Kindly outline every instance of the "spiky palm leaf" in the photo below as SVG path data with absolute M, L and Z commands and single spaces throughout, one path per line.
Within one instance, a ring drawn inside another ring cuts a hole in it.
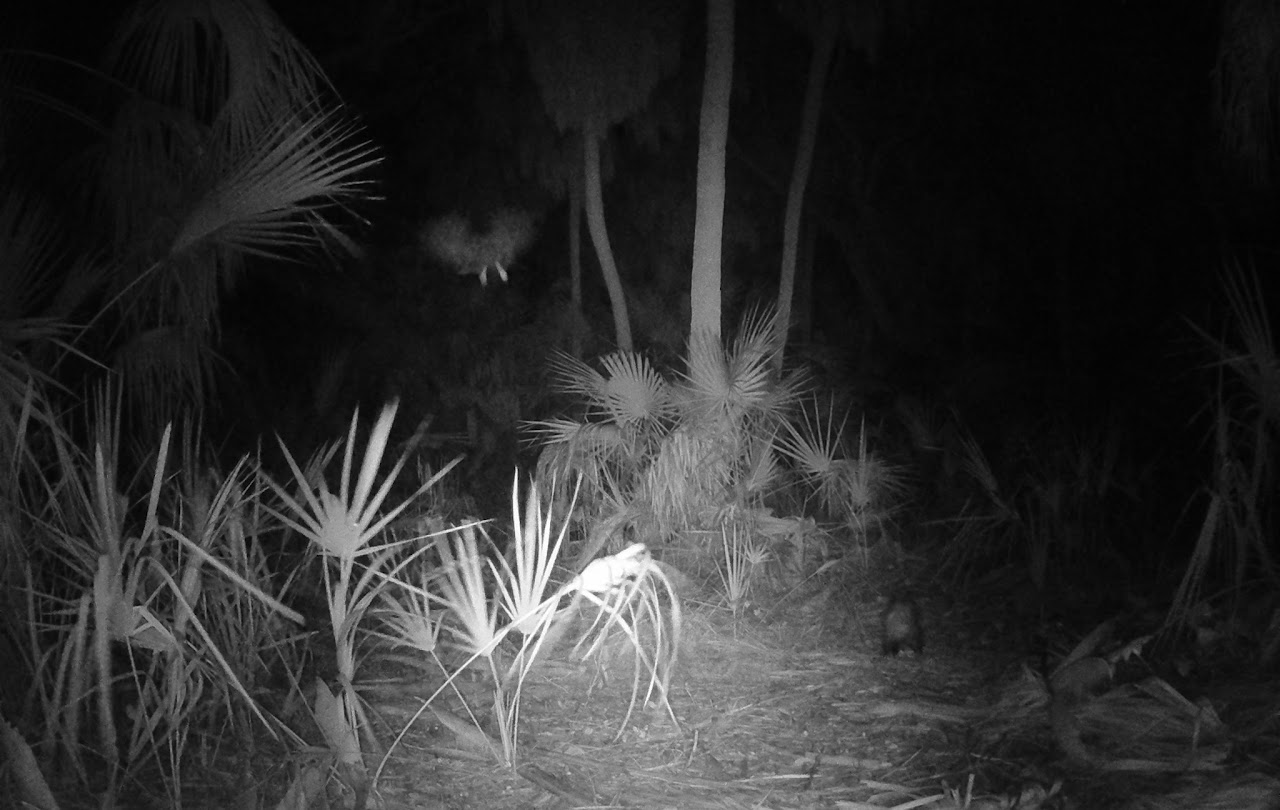
M 305 474 L 281 440 L 281 446 L 301 497 L 296 499 L 281 485 L 271 480 L 270 485 L 283 504 L 283 510 L 276 510 L 276 515 L 288 526 L 314 543 L 318 551 L 347 565 L 356 557 L 369 555 L 380 550 L 370 548 L 370 543 L 419 495 L 426 491 L 448 472 L 460 459 L 455 459 L 421 486 L 417 492 L 382 514 L 382 505 L 409 456 L 401 455 L 379 485 L 377 479 L 398 405 L 396 400 L 383 407 L 369 436 L 358 474 L 353 480 L 354 456 L 359 418 L 358 410 L 353 415 L 345 444 L 338 493 L 333 493 L 323 478 L 313 472 Z
M 36 308 L 51 290 L 61 252 L 57 244 L 61 238 L 48 211 L 34 196 L 14 183 L 7 182 L 0 203 L 0 324 L 36 315 Z
M 539 438 L 544 447 L 538 461 L 538 476 L 541 481 L 558 481 L 562 487 L 580 476 L 589 487 L 598 490 L 612 469 L 631 467 L 634 459 L 632 443 L 628 442 L 624 433 L 615 424 L 600 422 L 578 422 L 566 419 L 552 419 L 525 424 L 531 433 Z
M 192 112 L 201 122 L 220 120 L 233 147 L 257 143 L 263 125 L 278 120 L 282 110 L 295 110 L 311 106 L 319 90 L 330 86 L 318 62 L 293 36 L 263 0 L 230 0 L 222 3 L 203 0 L 152 0 L 138 3 L 122 21 L 107 55 L 107 68 L 157 102 Z
M 52 286 L 60 270 L 61 251 L 57 248 L 61 236 L 47 210 L 34 196 L 10 181 L 4 187 L 0 207 L 0 449 L 5 459 L 16 459 L 15 451 L 24 446 L 17 440 L 23 419 L 33 419 L 50 427 L 55 423 L 39 394 L 51 381 L 33 355 L 41 346 L 60 345 L 71 329 L 65 322 L 39 312 L 53 290 Z
M 187 216 L 169 251 L 176 255 L 209 238 L 219 247 L 239 253 L 274 258 L 288 258 L 290 250 L 315 246 L 338 232 L 320 213 L 340 200 L 366 194 L 369 183 L 365 173 L 380 161 L 374 146 L 357 138 L 358 129 L 338 110 L 330 107 L 287 118 L 261 133 L 257 139 Z
M 1280 358 L 1277 354 L 1264 294 L 1255 269 L 1247 271 L 1242 267 L 1236 266 L 1221 276 L 1231 314 L 1237 325 L 1240 348 L 1234 349 L 1216 341 L 1211 341 L 1217 350 L 1221 363 L 1233 369 L 1248 387 L 1253 400 L 1245 410 L 1246 414 L 1259 416 L 1272 424 L 1280 424 Z
M 525 636 L 531 636 L 555 608 L 555 600 L 548 601 L 550 580 L 568 529 L 568 522 L 562 522 L 557 533 L 553 527 L 551 509 L 544 507 L 536 485 L 529 487 L 522 519 L 519 496 L 519 477 L 512 483 L 512 506 L 513 532 L 508 555 L 514 558 L 514 565 L 503 556 L 489 563 L 497 585 L 499 600 L 512 625 Z
M 558 352 L 551 357 L 550 366 L 553 382 L 560 391 L 580 397 L 587 411 L 588 421 L 556 419 L 527 423 L 527 427 L 539 437 L 545 449 L 538 462 L 541 480 L 556 480 L 565 485 L 582 477 L 589 505 L 593 500 L 591 493 L 599 494 L 608 476 L 622 479 L 629 485 L 642 459 L 650 452 L 667 428 L 673 405 L 669 385 L 644 357 L 631 352 L 615 352 L 601 359 L 605 374 L 572 355 Z
M 835 418 L 835 405 L 833 396 L 824 415 L 815 397 L 811 407 L 802 408 L 798 420 L 786 422 L 783 433 L 778 444 L 779 449 L 795 466 L 797 472 L 805 482 L 820 490 L 824 482 L 835 477 L 835 463 L 846 455 L 843 439 L 847 416 L 843 415 L 838 422 Z
M 1261 184 L 1272 180 L 1278 145 L 1276 123 L 1280 116 L 1280 100 L 1277 96 L 1276 58 L 1280 20 L 1280 8 L 1266 0 L 1234 0 L 1223 4 L 1213 86 L 1215 110 L 1223 146 L 1230 156 L 1239 161 L 1250 177 Z
M 691 526 L 702 526 L 705 517 L 715 512 L 728 499 L 733 478 L 734 460 L 725 456 L 723 442 L 703 428 L 684 426 L 670 433 L 659 446 L 640 479 L 635 495 L 647 508 L 661 537 L 669 537 L 680 529 Z
M 730 348 L 726 350 L 717 339 L 704 333 L 693 336 L 690 341 L 687 369 L 681 382 L 682 410 L 687 416 L 715 421 L 727 419 L 731 424 L 749 414 L 769 419 L 782 417 L 794 396 L 788 385 L 781 385 L 773 366 L 781 347 L 776 331 L 776 313 L 767 307 L 748 311 Z
M 317 64 L 261 0 L 143 2 L 124 21 L 109 51 L 108 68 L 138 92 L 116 115 L 101 175 L 101 204 L 115 234 L 114 253 L 122 258 L 111 268 L 107 289 L 114 331 L 107 340 L 119 364 L 159 370 L 129 381 L 138 400 L 160 404 L 159 412 L 172 411 L 194 392 L 207 400 L 219 300 L 242 270 L 245 256 L 292 257 L 295 251 L 336 242 L 353 247 L 327 217 L 329 208 L 369 195 L 361 174 L 378 161 L 371 146 L 357 137 L 356 129 L 322 93 L 329 85 Z M 164 354 L 131 344 L 139 334 L 173 328 L 189 330 L 190 352 Z
M 444 625 L 469 655 L 490 657 L 503 637 L 498 632 L 499 616 L 497 606 L 492 604 L 486 590 L 484 557 L 477 546 L 475 525 L 467 525 L 450 532 L 446 541 L 438 545 L 442 566 L 439 586 L 441 593 L 440 601 L 450 612 L 454 621 Z
M 755 499 L 763 496 L 777 487 L 783 473 L 776 450 L 774 436 L 758 437 L 751 441 L 744 456 L 741 470 L 737 477 L 738 496 L 743 499 Z
M 668 384 L 652 367 L 645 357 L 633 352 L 614 352 L 600 359 L 606 373 L 602 374 L 580 359 L 563 352 L 555 352 L 550 361 L 550 369 L 555 386 L 562 392 L 582 397 L 590 415 L 606 419 L 621 427 L 640 429 L 664 418 L 669 414 L 671 403 Z
M 603 359 L 606 374 L 571 356 L 559 355 L 551 362 L 558 389 L 582 398 L 595 422 L 556 420 L 533 424 L 546 446 L 539 467 L 543 474 L 556 470 L 565 481 L 571 472 L 583 472 L 584 499 L 589 503 L 600 496 L 602 482 L 609 481 L 628 503 L 639 505 L 646 532 L 665 537 L 684 528 L 714 525 L 726 504 L 741 504 L 757 499 L 776 484 L 780 470 L 772 446 L 781 422 L 793 406 L 803 378 L 793 375 L 780 378 L 772 367 L 778 351 L 775 313 L 762 308 L 747 314 L 736 339 L 727 350 L 718 340 L 702 334 L 691 339 L 687 369 L 677 384 L 669 384 L 641 357 L 621 352 Z
M 608 376 L 600 393 L 603 407 L 608 417 L 621 426 L 632 427 L 643 430 L 669 415 L 670 397 L 667 383 L 652 367 L 644 356 L 631 352 L 614 352 L 601 359 Z

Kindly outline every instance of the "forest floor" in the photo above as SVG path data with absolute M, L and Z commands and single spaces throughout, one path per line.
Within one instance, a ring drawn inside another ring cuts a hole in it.
M 515 762 L 506 763 L 493 711 L 494 682 L 482 672 L 466 671 L 445 685 L 440 662 L 377 646 L 360 662 L 358 689 L 367 706 L 374 737 L 360 743 L 372 788 L 358 797 L 332 768 L 333 752 L 322 746 L 300 750 L 263 740 L 251 752 L 221 743 L 198 773 L 187 772 L 184 807 L 247 810 L 442 810 L 540 808 L 863 810 L 927 807 L 960 810 L 1277 810 L 1280 806 L 1274 679 L 1213 677 L 1213 689 L 1168 684 L 1145 661 L 1132 679 L 1117 662 L 1097 695 L 1076 705 L 1066 731 L 1049 695 L 1046 651 L 1034 651 L 1011 606 L 991 597 L 985 604 L 959 603 L 933 591 L 922 599 L 926 649 L 894 656 L 881 655 L 879 619 L 887 583 L 904 578 L 895 568 L 868 564 L 880 573 L 830 577 L 825 583 L 734 615 L 707 593 L 685 593 L 679 655 L 665 703 L 657 694 L 646 704 L 643 667 L 637 686 L 633 650 L 623 642 L 585 659 L 567 642 L 540 652 L 520 691 Z M 118 807 L 164 807 L 157 781 L 140 775 L 130 781 L 136 799 Z M 306 680 L 315 683 L 330 667 L 317 660 Z M 278 708 L 305 726 L 305 707 Z M 65 810 L 97 806 L 88 801 L 63 804 Z M 310 779 L 307 799 L 297 786 Z
M 376 791 L 384 807 L 414 809 L 572 807 L 687 808 L 817 808 L 894 807 L 940 793 L 945 785 L 963 788 L 974 766 L 966 755 L 973 722 L 988 711 L 998 670 L 967 652 L 961 635 L 934 624 L 923 655 L 880 656 L 876 604 L 835 607 L 828 595 L 764 619 L 748 615 L 735 618 L 725 610 L 694 606 L 687 613 L 678 668 L 671 682 L 670 703 L 677 726 L 659 701 L 635 709 L 624 728 L 632 693 L 631 664 L 619 660 L 612 673 L 565 658 L 538 664 L 526 682 L 521 703 L 519 758 L 514 769 L 503 766 L 457 724 L 425 712 L 392 753 Z M 394 719 L 395 699 L 384 705 L 384 718 L 403 724 L 421 703 L 404 691 Z

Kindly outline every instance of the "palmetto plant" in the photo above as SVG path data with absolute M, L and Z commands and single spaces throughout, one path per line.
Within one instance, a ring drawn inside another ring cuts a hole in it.
M 1260 281 L 1252 269 L 1236 266 L 1223 273 L 1223 282 L 1234 338 L 1216 339 L 1201 331 L 1201 336 L 1215 353 L 1217 373 L 1215 397 L 1210 406 L 1213 465 L 1206 486 L 1208 501 L 1196 544 L 1170 611 L 1170 621 L 1177 626 L 1189 622 L 1208 574 L 1217 559 L 1227 559 L 1232 599 L 1243 598 L 1247 579 L 1256 578 L 1273 589 L 1280 580 L 1280 564 L 1274 553 L 1276 468 L 1275 451 L 1280 434 L 1280 363 Z
M 460 673 L 478 663 L 492 681 L 493 713 L 500 742 L 492 747 L 503 763 L 514 768 L 518 760 L 518 728 L 523 686 L 540 653 L 582 602 L 595 607 L 595 619 L 574 647 L 585 657 L 600 654 L 609 635 L 620 632 L 634 651 L 635 663 L 631 703 L 657 695 L 670 712 L 667 695 L 682 623 L 679 605 L 674 589 L 640 543 L 617 554 L 595 560 L 557 586 L 553 582 L 568 525 L 567 520 L 556 521 L 537 485 L 528 488 L 522 510 L 518 478 L 512 488 L 513 531 L 509 553 L 497 556 L 474 525 L 458 527 L 434 545 L 442 562 L 438 572 L 415 583 L 389 579 L 383 638 L 428 654 L 447 678 L 424 702 L 419 715 L 447 690 L 452 690 L 479 731 L 484 726 L 453 684 Z M 466 656 L 464 661 L 447 666 L 436 652 L 443 642 Z M 391 749 L 412 724 L 412 719 Z
M 889 508 L 903 493 L 905 484 L 901 470 L 869 450 L 865 422 L 859 429 L 856 446 L 850 446 L 845 434 L 847 415 L 841 417 L 838 423 L 833 397 L 824 411 L 816 397 L 801 408 L 797 416 L 785 423 L 778 444 L 778 451 L 790 461 L 799 478 L 810 489 L 823 515 L 836 517 L 860 532 L 885 519 Z
M 459 527 L 449 538 L 433 537 L 408 556 L 380 537 L 413 498 L 384 507 L 404 458 L 381 471 L 396 407 L 385 407 L 358 455 L 358 418 L 345 438 L 339 482 L 332 489 L 322 473 L 340 447 L 322 453 L 305 470 L 285 450 L 294 478 L 289 486 L 272 481 L 247 459 L 223 477 L 201 470 L 190 430 L 176 447 L 183 460 L 175 475 L 168 474 L 172 435 L 166 431 L 147 475 L 137 483 L 118 480 L 118 399 L 101 397 L 92 455 L 80 454 L 62 432 L 45 437 L 56 463 L 36 466 L 20 453 L 15 525 L 27 528 L 15 552 L 21 562 L 16 603 L 0 616 L 0 634 L 20 643 L 20 662 L 27 681 L 15 695 L 6 679 L 1 697 L 19 732 L 0 727 L 13 756 L 25 756 L 25 736 L 44 763 L 59 755 L 87 785 L 95 769 L 85 750 L 94 749 L 110 767 L 106 796 L 115 797 L 121 778 L 140 784 L 140 768 L 147 763 L 159 766 L 166 805 L 182 806 L 181 774 L 198 734 L 233 732 L 248 754 L 254 731 L 263 728 L 296 749 L 303 741 L 256 702 L 253 691 L 266 669 L 263 656 L 277 656 L 297 691 L 299 670 L 273 615 L 302 622 L 278 600 L 293 578 L 271 577 L 259 541 L 281 522 L 309 539 L 320 557 L 339 664 L 338 688 L 316 682 L 313 713 L 339 769 L 355 788 L 369 788 L 360 737 L 369 733 L 357 690 L 357 645 L 375 604 L 384 610 L 381 636 L 420 650 L 446 671 L 445 690 L 466 666 L 445 665 L 435 651 L 443 643 L 489 662 L 503 761 L 515 765 L 521 688 L 566 600 L 596 606 L 597 619 L 578 647 L 585 656 L 599 652 L 606 634 L 623 635 L 635 649 L 634 703 L 642 695 L 666 700 L 681 625 L 677 596 L 642 545 L 593 562 L 577 575 L 556 569 L 567 527 L 544 509 L 537 487 L 531 487 L 522 509 L 519 488 L 512 488 L 514 543 L 507 557 L 497 557 L 472 526 Z M 434 548 L 443 565 L 408 578 L 409 563 Z M 122 726 L 114 703 L 125 686 L 137 702 Z M 422 481 L 423 490 L 439 480 L 448 467 Z M 146 489 L 142 500 L 126 495 L 139 485 Z
M 142 2 L 124 16 L 109 49 L 104 73 L 83 72 L 111 108 L 104 139 L 90 155 L 88 239 L 98 238 L 108 260 L 92 272 L 75 266 L 75 257 L 57 256 L 54 268 L 40 251 L 28 251 L 17 272 L 27 276 L 43 268 L 66 317 L 76 304 L 91 303 L 94 311 L 73 313 L 94 327 L 85 332 L 82 348 L 124 375 L 127 405 L 155 432 L 182 410 L 209 404 L 220 300 L 246 270 L 248 258 L 293 259 L 302 251 L 337 244 L 354 251 L 355 246 L 336 229 L 334 213 L 372 193 L 367 174 L 380 158 L 342 110 L 318 65 L 262 0 L 209 3 L 180 1 L 173 3 Z
M 388 576 L 394 545 L 374 545 L 386 527 L 420 494 L 430 488 L 456 464 L 456 459 L 422 484 L 416 493 L 384 512 L 383 504 L 408 457 L 400 457 L 379 483 L 378 478 L 398 404 L 394 402 L 383 408 L 370 433 L 358 472 L 353 476 L 359 412 L 353 416 L 343 450 L 338 492 L 332 492 L 321 472 L 337 447 L 321 453 L 306 474 L 283 445 L 284 455 L 293 473 L 297 496 L 280 484 L 271 483 L 282 504 L 279 519 L 308 540 L 322 559 L 321 567 L 330 628 L 335 643 L 340 692 L 335 703 L 325 685 L 317 683 L 317 716 L 351 776 L 363 785 L 364 773 L 358 745 L 353 751 L 348 741 L 355 734 L 370 735 L 369 722 L 355 687 L 358 632 Z
M 723 556 L 718 569 L 727 604 L 735 618 L 739 617 L 748 604 L 755 579 L 762 566 L 768 562 L 770 556 L 766 542 L 749 537 L 743 526 L 733 523 L 721 528 Z
M 800 383 L 799 376 L 779 377 L 772 367 L 778 348 L 773 313 L 757 309 L 746 316 L 735 340 L 727 347 L 705 334 L 691 341 L 686 371 L 672 383 L 655 371 L 643 356 L 619 352 L 602 358 L 603 374 L 578 359 L 560 355 L 551 363 L 557 388 L 583 401 L 584 418 L 547 420 L 530 425 L 545 447 L 538 466 L 544 475 L 565 481 L 583 478 L 583 498 L 589 507 L 613 501 L 631 504 L 632 525 L 645 537 L 668 538 L 684 530 L 715 527 L 722 510 L 729 504 L 755 504 L 778 483 L 779 470 L 773 439 L 794 403 Z
M 779 341 L 775 313 L 761 308 L 747 313 L 735 337 L 726 345 L 704 333 L 691 339 L 685 371 L 669 382 L 641 356 L 619 352 L 601 359 L 602 372 L 579 360 L 561 355 L 551 363 L 558 388 L 583 402 L 581 419 L 559 418 L 530 425 L 544 446 L 538 465 L 542 475 L 563 480 L 581 476 L 587 539 L 577 557 L 590 560 L 612 541 L 611 551 L 624 544 L 628 532 L 652 544 L 669 543 L 667 563 L 679 559 L 689 573 L 709 567 L 719 578 L 730 606 L 740 610 L 758 567 L 766 560 L 777 559 L 789 576 L 804 578 L 826 553 L 810 554 L 817 527 L 813 521 L 772 516 L 777 497 L 798 487 L 825 521 L 835 519 L 859 537 L 886 521 L 905 487 L 902 472 L 870 449 L 865 425 L 853 440 L 845 435 L 845 419 L 833 406 L 800 401 L 807 379 L 801 371 L 781 375 L 776 369 Z
M 259 653 L 272 647 L 267 618 L 273 613 L 292 615 L 269 590 L 261 559 L 248 549 L 257 495 L 251 465 L 245 460 L 218 484 L 207 478 L 186 487 L 170 487 L 171 432 L 165 431 L 140 480 L 120 480 L 118 399 L 105 394 L 98 396 L 88 452 L 79 450 L 55 423 L 30 423 L 26 455 L 19 455 L 12 501 L 2 518 L 9 528 L 26 527 L 16 548 L 18 610 L 0 613 L 0 632 L 21 646 L 19 669 L 27 679 L 19 696 L 5 691 L 5 709 L 37 743 L 36 750 L 45 762 L 60 761 L 85 785 L 94 777 L 94 761 L 105 765 L 105 795 L 113 799 L 124 780 L 137 780 L 143 767 L 158 767 L 161 779 L 152 780 L 170 806 L 181 806 L 182 768 L 191 755 L 191 737 L 210 728 L 228 729 L 243 740 L 262 728 L 277 738 L 297 738 L 262 710 L 249 688 Z M 195 467 L 183 466 L 177 477 L 186 480 Z M 128 713 L 116 712 L 122 699 L 132 707 Z

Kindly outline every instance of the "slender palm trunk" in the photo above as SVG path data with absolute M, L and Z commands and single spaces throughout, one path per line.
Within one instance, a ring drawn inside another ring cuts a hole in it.
M 588 229 L 598 257 L 614 316 L 617 345 L 620 350 L 630 352 L 633 348 L 631 333 L 624 292 L 608 237 L 603 210 L 599 147 L 599 140 L 604 135 L 598 122 L 590 122 L 583 128 L 584 148 L 585 204 Z
M 811 59 L 797 150 L 786 205 L 778 304 L 779 345 L 783 348 L 776 354 L 775 366 L 781 368 L 790 322 L 798 251 L 801 216 L 805 191 L 811 171 L 828 67 L 834 50 L 838 18 L 835 5 L 830 5 L 825 15 Z
M 725 190 L 725 163 L 734 42 L 734 0 L 708 0 L 708 34 L 706 64 L 700 122 L 700 136 L 697 177 L 696 210 L 691 286 L 691 334 L 705 333 L 718 341 L 721 332 L 721 263 Z
M 794 335 L 796 341 L 802 345 L 809 343 L 812 337 L 813 282 L 817 229 L 811 218 L 801 229 L 796 268 L 794 294 L 791 306 L 791 326 L 789 334 Z
M 583 350 L 583 332 L 584 320 L 582 300 L 581 224 L 583 207 L 583 190 L 580 178 L 570 180 L 568 224 L 571 312 L 574 320 L 570 339 L 571 353 L 574 357 L 581 357 Z

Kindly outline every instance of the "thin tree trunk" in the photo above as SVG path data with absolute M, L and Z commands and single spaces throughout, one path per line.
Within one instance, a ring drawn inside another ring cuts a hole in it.
M 791 323 L 791 314 L 803 201 L 812 165 L 828 67 L 833 53 L 837 30 L 838 13 L 835 5 L 828 4 L 811 59 L 795 161 L 788 193 L 784 223 L 783 247 L 778 304 L 778 338 L 780 346 L 784 351 Z M 780 369 L 783 362 L 783 350 L 776 354 L 776 367 Z
M 583 341 L 585 329 L 585 320 L 582 299 L 581 225 L 583 205 L 583 190 L 580 176 L 570 179 L 568 225 L 571 311 L 573 320 L 570 337 L 570 349 L 572 356 L 581 358 L 583 351 Z
M 606 229 L 602 198 L 599 146 L 599 140 L 603 135 L 599 123 L 589 122 L 583 129 L 584 152 L 585 207 L 589 232 L 598 257 L 614 317 L 617 345 L 620 350 L 630 352 L 633 348 L 630 326 L 624 293 Z
M 734 43 L 734 0 L 708 0 L 707 54 L 700 121 L 695 224 L 691 284 L 691 335 L 703 333 L 718 340 L 721 333 L 721 263 L 725 190 L 725 164 Z
M 801 228 L 799 248 L 797 252 L 797 263 L 791 321 L 792 325 L 790 332 L 800 345 L 809 344 L 812 338 L 813 276 L 815 264 L 815 252 L 817 245 L 817 227 L 811 217 Z

